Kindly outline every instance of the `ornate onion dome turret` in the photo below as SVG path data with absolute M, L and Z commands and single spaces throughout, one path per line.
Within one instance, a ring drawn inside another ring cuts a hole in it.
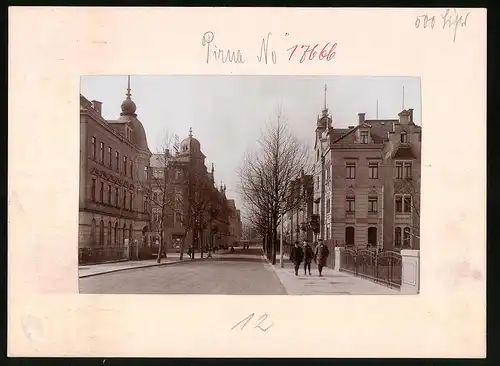
M 128 84 L 126 96 L 126 99 L 122 102 L 121 107 L 122 112 L 121 113 L 122 116 L 126 115 L 129 116 L 136 116 L 135 111 L 136 113 L 136 105 L 132 100 L 130 90 L 131 92 L 130 83 L 130 75 L 128 75 Z

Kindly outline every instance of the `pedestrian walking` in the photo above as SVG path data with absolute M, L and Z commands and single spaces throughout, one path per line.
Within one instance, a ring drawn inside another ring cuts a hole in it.
M 314 252 L 312 248 L 307 241 L 308 240 L 304 240 L 304 249 L 303 247 L 304 255 L 304 274 L 307 275 L 307 269 L 310 276 L 311 274 L 311 263 L 314 257 Z
M 318 268 L 320 278 L 322 275 L 322 270 L 325 265 L 326 265 L 327 259 L 329 255 L 329 251 L 328 247 L 324 244 L 322 239 L 318 239 L 318 244 L 315 250 L 315 253 L 314 258 Z
M 294 264 L 295 275 L 297 276 L 300 265 L 303 259 L 304 255 L 303 249 L 300 247 L 298 242 L 295 242 L 295 244 L 291 252 L 290 258 Z

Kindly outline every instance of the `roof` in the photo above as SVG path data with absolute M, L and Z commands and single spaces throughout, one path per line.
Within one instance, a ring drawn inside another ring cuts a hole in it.
M 416 159 L 416 157 L 410 145 L 400 145 L 393 155 L 393 159 Z

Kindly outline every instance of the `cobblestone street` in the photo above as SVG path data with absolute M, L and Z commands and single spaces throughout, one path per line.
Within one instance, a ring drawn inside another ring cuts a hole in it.
M 133 269 L 83 278 L 79 279 L 81 293 L 123 294 L 216 294 L 239 295 L 286 295 L 287 293 L 276 275 L 274 270 L 261 255 L 262 251 L 256 248 L 245 249 L 237 248 L 233 254 L 216 255 L 217 257 L 191 263 L 187 259 L 184 263 L 155 267 Z

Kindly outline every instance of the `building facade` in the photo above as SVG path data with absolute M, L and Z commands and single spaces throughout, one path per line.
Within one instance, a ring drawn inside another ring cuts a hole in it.
M 332 242 L 334 246 L 347 246 L 385 250 L 397 250 L 403 248 L 419 249 L 420 241 L 420 203 L 421 127 L 415 124 L 412 109 L 404 110 L 398 115 L 399 119 L 367 120 L 364 113 L 358 114 L 358 124 L 344 129 L 332 127 L 332 120 L 325 106 L 322 116 L 317 121 L 315 150 L 316 158 L 314 169 L 314 212 L 320 214 L 321 220 L 320 236 Z
M 313 213 L 313 198 L 314 188 L 313 175 L 305 174 L 303 170 L 300 176 L 290 183 L 291 191 L 291 198 L 292 202 L 299 202 L 299 204 L 291 210 L 284 216 L 283 229 L 284 240 L 286 245 L 291 245 L 296 241 L 301 241 L 305 240 L 312 242 L 314 238 L 313 232 L 309 226 L 310 219 Z
M 114 250 L 113 256 L 133 257 L 137 255 L 137 249 L 144 244 L 150 219 L 150 211 L 147 202 L 147 193 L 149 182 L 147 173 L 151 154 L 149 150 L 143 126 L 136 113 L 136 106 L 131 97 L 129 84 L 127 96 L 121 107 L 121 112 L 118 120 L 105 120 L 102 115 L 102 103 L 98 101 L 90 101 L 80 94 L 80 172 L 79 211 L 79 249 L 90 248 L 110 253 L 110 249 Z M 130 250 L 125 251 L 126 245 Z
M 191 129 L 189 136 L 181 142 L 177 151 L 173 152 L 167 150 L 160 154 L 152 154 L 150 163 L 152 178 L 151 183 L 151 213 L 152 241 L 157 246 L 161 237 L 160 232 L 163 226 L 164 247 L 166 251 L 180 251 L 182 246 L 186 249 L 192 246 L 197 249 L 213 246 L 227 246 L 229 234 L 229 223 L 226 194 L 224 185 L 217 189 L 215 184 L 213 164 L 210 173 L 207 169 L 205 162 L 206 157 L 202 152 L 200 143 L 192 134 Z M 163 220 L 159 219 L 163 214 Z
M 229 227 L 229 238 L 228 236 L 229 245 L 237 246 L 242 237 L 242 224 L 241 220 L 240 211 L 236 208 L 235 199 L 228 199 L 227 202 L 228 211 Z

